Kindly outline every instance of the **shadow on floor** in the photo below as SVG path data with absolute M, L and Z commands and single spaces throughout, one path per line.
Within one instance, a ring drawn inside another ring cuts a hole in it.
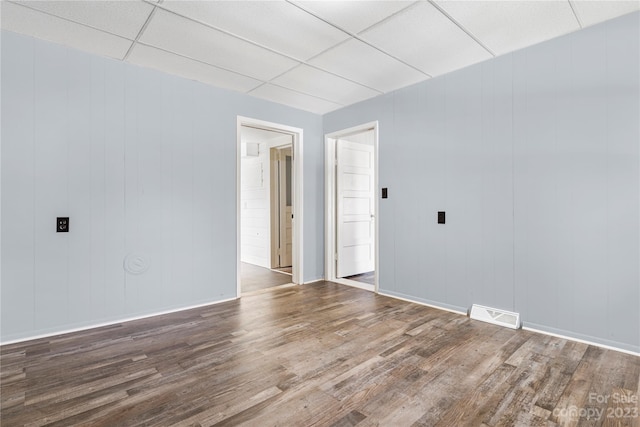
M 292 266 L 288 267 L 275 268 L 272 270 L 292 275 Z
M 351 276 L 344 277 L 344 279 L 347 279 L 356 281 L 367 284 L 374 285 L 375 279 L 375 271 L 370 271 L 372 272 L 368 272 L 355 275 Z
M 287 284 L 292 282 L 292 278 L 290 275 L 270 270 L 270 269 L 242 262 L 241 265 L 241 292 L 243 293 L 270 288 L 276 286 Z

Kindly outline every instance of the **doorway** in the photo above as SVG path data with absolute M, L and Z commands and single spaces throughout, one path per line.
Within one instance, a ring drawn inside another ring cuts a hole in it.
M 378 148 L 378 126 L 377 121 L 326 135 L 325 181 L 326 197 L 325 278 L 329 280 L 377 292 L 378 288 L 378 223 L 377 219 L 378 203 L 376 195 L 378 184 L 377 174 L 378 168 L 377 152 Z
M 237 124 L 237 297 L 246 292 L 287 283 L 302 284 L 302 279 L 302 155 L 302 129 L 238 116 Z M 278 254 L 277 269 L 288 263 L 289 275 L 274 269 L 274 252 Z M 282 165 L 273 163 L 272 157 L 274 153 L 282 156 Z M 277 205 L 277 223 L 274 224 L 273 205 Z M 286 246 L 281 252 L 281 242 Z M 286 217 L 288 211 L 289 217 L 288 221 Z

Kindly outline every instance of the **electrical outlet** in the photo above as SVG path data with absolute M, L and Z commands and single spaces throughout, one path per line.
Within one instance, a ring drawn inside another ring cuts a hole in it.
M 69 230 L 69 217 L 57 217 L 57 225 L 56 232 L 68 232 Z

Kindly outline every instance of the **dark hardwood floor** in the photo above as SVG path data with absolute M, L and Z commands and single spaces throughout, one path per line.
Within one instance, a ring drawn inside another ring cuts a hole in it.
M 274 271 L 270 269 L 247 263 L 241 262 L 241 290 L 243 294 L 249 292 L 266 289 L 290 283 L 292 282 L 292 276 L 284 273 Z
M 134 426 L 208 426 L 212 425 L 289 426 L 526 426 L 540 425 L 639 426 L 638 408 L 640 357 L 521 330 L 516 331 L 471 320 L 463 316 L 390 298 L 351 287 L 325 282 L 277 289 L 249 295 L 234 301 L 80 332 L 0 347 L 1 426 Z

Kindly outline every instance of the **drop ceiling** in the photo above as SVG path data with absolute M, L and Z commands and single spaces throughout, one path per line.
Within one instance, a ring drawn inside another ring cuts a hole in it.
M 77 0 L 73 1 L 20 1 L 4 0 L 1 5 L 2 28 L 142 66 L 321 114 L 421 81 L 635 11 L 640 10 L 640 1 L 597 1 L 575 0 L 540 1 L 235 1 L 140 0 L 118 1 Z

